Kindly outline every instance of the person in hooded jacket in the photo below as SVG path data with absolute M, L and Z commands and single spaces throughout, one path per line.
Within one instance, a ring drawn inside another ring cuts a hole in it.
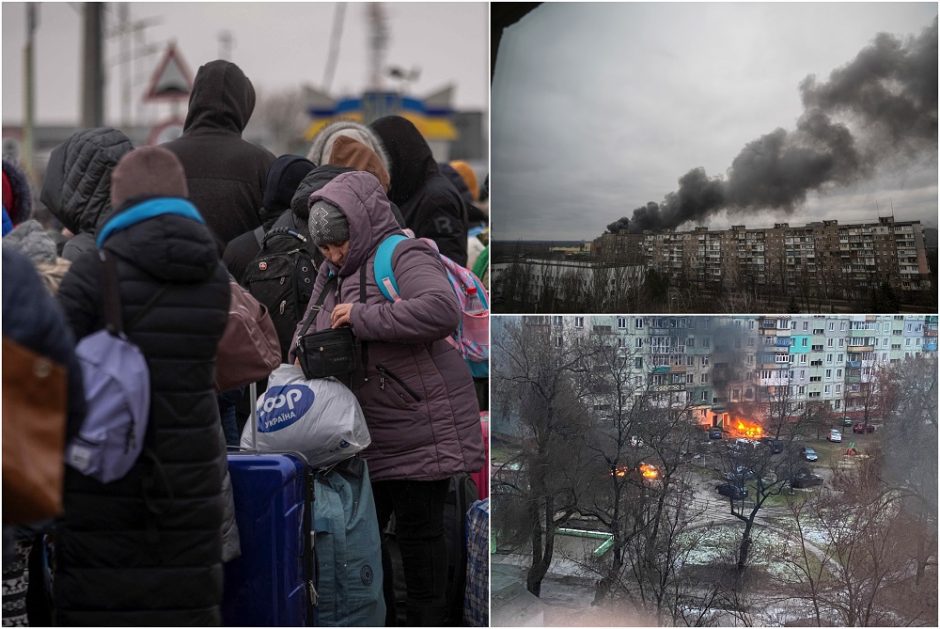
M 48 163 L 40 197 L 42 202 L 74 236 L 63 246 L 61 257 L 73 262 L 87 252 L 95 250 L 95 235 L 110 217 L 113 211 L 110 194 L 111 173 L 121 158 L 133 149 L 131 142 L 121 131 L 106 127 L 78 131 L 53 150 Z
M 65 482 L 65 515 L 57 533 L 57 572 L 53 590 L 59 625 L 136 626 L 220 625 L 222 592 L 222 529 L 225 505 L 222 490 L 226 458 L 213 384 L 217 346 L 227 323 L 230 294 L 228 274 L 220 262 L 213 238 L 196 208 L 187 199 L 187 183 L 181 164 L 171 152 L 159 147 L 144 147 L 127 154 L 113 172 L 111 192 L 115 215 L 98 234 L 97 245 L 116 259 L 125 335 L 144 353 L 150 371 L 151 405 L 144 453 L 124 478 L 105 484 L 67 467 Z M 94 251 L 75 260 L 57 295 L 76 339 L 81 339 L 104 327 L 100 260 Z
M 32 196 L 27 176 L 14 162 L 2 159 L 2 201 L 3 223 L 3 236 L 7 235 L 16 226 L 30 218 L 32 207 Z
M 241 138 L 255 106 L 255 92 L 250 81 L 238 66 L 225 60 L 215 60 L 200 67 L 194 80 L 182 136 L 163 145 L 178 156 L 186 174 L 190 199 L 204 217 L 208 226 L 221 243 L 221 250 L 232 239 L 261 225 L 262 220 L 258 210 L 262 205 L 262 197 L 268 171 L 275 157 L 268 151 Z
M 242 234 L 228 243 L 223 254 L 223 260 L 233 277 L 241 281 L 248 263 L 260 253 L 260 244 L 266 232 L 270 230 L 283 213 L 289 210 L 292 196 L 305 175 L 314 168 L 314 164 L 307 159 L 294 155 L 287 154 L 279 157 L 272 163 L 267 175 L 260 215 L 263 224 L 253 230 Z
M 388 236 L 402 233 L 379 181 L 370 174 L 360 171 L 341 174 L 309 197 L 309 236 L 325 255 L 304 321 L 313 316 L 311 331 L 348 326 L 364 345 L 363 362 L 349 383 L 363 410 L 373 443 L 362 453 L 369 465 L 380 528 L 384 529 L 394 511 L 406 582 L 408 625 L 441 626 L 446 614 L 447 560 L 442 511 L 451 476 L 477 470 L 483 465 L 483 447 L 479 413 L 471 377 L 459 352 L 445 340 L 458 327 L 461 311 L 437 252 L 417 238 L 403 241 L 395 248 L 392 263 L 401 299 L 392 303 L 382 295 L 374 277 L 373 263 L 378 245 Z M 392 572 L 387 550 L 383 546 L 384 590 L 389 618 L 395 617 Z M 290 359 L 296 358 L 296 333 Z M 322 309 L 315 304 L 323 298 Z
M 408 226 L 418 238 L 425 237 L 435 240 L 441 253 L 462 266 L 467 264 L 468 210 L 463 200 L 446 176 L 442 175 L 426 141 L 412 122 L 401 116 L 393 115 L 378 119 L 370 125 L 382 141 L 391 161 L 391 186 L 388 196 L 400 209 Z

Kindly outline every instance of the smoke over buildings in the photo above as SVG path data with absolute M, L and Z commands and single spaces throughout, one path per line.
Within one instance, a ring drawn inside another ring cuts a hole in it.
M 811 74 L 799 84 L 804 111 L 793 130 L 778 128 L 746 144 L 733 161 L 725 176 L 709 177 L 703 168 L 695 168 L 680 177 L 678 190 L 668 193 L 661 203 L 650 202 L 608 226 L 609 233 L 674 228 L 687 222 L 702 220 L 723 209 L 738 215 L 769 208 L 788 213 L 801 205 L 809 192 L 846 185 L 871 174 L 880 162 L 899 155 L 913 158 L 937 152 L 937 19 L 917 36 L 905 41 L 882 32 L 847 65 L 832 71 L 827 82 L 820 82 Z

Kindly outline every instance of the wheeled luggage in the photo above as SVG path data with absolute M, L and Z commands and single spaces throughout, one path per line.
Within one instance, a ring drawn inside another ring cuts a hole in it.
M 316 582 L 311 510 L 306 507 L 313 501 L 313 471 L 302 455 L 295 453 L 261 453 L 253 451 L 229 452 L 228 460 L 234 495 L 236 518 L 241 540 L 241 556 L 225 565 L 224 595 L 222 609 L 223 623 L 227 626 L 306 626 L 315 624 Z M 254 416 L 251 421 L 257 427 L 257 420 Z M 252 397 L 256 391 L 252 383 Z M 252 398 L 252 408 L 257 406 Z

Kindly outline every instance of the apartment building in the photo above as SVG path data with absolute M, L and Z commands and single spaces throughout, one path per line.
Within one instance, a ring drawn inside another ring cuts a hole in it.
M 833 219 L 800 226 L 778 223 L 773 228 L 749 229 L 742 225 L 732 226 L 729 230 L 713 231 L 701 227 L 689 232 L 645 232 L 641 234 L 605 234 L 594 240 L 592 252 L 596 258 L 607 260 L 630 260 L 678 279 L 726 289 L 750 289 L 760 291 L 780 291 L 789 295 L 802 295 L 817 298 L 850 299 L 855 297 L 859 288 L 877 287 L 886 281 L 894 291 L 909 292 L 931 290 L 930 275 L 923 226 L 917 221 L 896 221 L 891 217 L 881 217 L 877 222 L 841 225 Z
M 660 405 L 690 406 L 698 423 L 713 425 L 724 423 L 745 408 L 753 411 L 785 396 L 791 413 L 797 416 L 811 403 L 824 403 L 833 414 L 853 418 L 860 417 L 874 389 L 879 369 L 924 353 L 937 354 L 937 317 L 880 315 L 859 316 L 809 315 L 761 317 L 750 316 L 644 317 L 627 315 L 578 317 L 552 315 L 549 333 L 556 347 L 575 336 L 600 338 L 625 350 L 638 391 L 648 385 L 651 392 L 660 393 Z

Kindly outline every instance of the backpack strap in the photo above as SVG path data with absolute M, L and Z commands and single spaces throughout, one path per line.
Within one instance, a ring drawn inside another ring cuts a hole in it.
M 302 337 L 306 334 L 322 307 L 331 284 L 337 280 L 336 275 L 330 275 L 326 281 L 322 290 L 316 301 L 304 326 L 300 333 L 298 334 L 298 338 Z
M 400 297 L 397 282 L 393 273 L 392 262 L 393 253 L 398 243 L 409 238 L 401 234 L 392 234 L 384 239 L 378 247 L 373 261 L 375 281 L 382 295 L 390 301 L 398 301 Z
M 103 300 L 105 321 L 107 330 L 113 335 L 118 336 L 124 333 L 125 329 L 133 328 L 152 308 L 169 287 L 169 284 L 164 284 L 128 322 L 126 327 L 123 323 L 121 301 L 119 289 L 119 280 L 116 257 L 107 253 L 102 248 L 99 252 L 99 258 L 102 262 L 103 276 Z

